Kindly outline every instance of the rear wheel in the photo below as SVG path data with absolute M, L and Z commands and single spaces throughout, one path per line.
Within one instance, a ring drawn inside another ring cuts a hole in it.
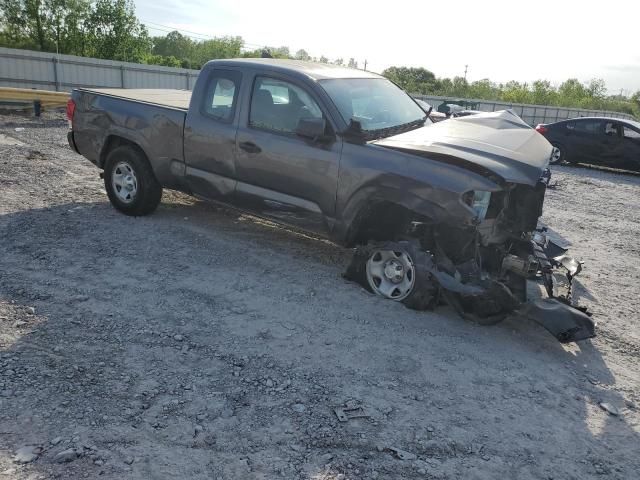
M 437 301 L 438 289 L 425 265 L 431 260 L 428 253 L 421 251 L 417 242 L 405 241 L 383 242 L 358 247 L 344 277 L 357 282 L 370 291 L 385 298 L 403 303 L 410 308 L 418 310 L 425 310 L 433 307 Z
M 162 196 L 162 187 L 157 180 L 146 157 L 138 150 L 132 146 L 124 145 L 115 148 L 108 153 L 104 168 L 104 181 L 107 194 L 112 205 L 123 214 L 134 216 L 143 216 L 151 213 L 157 208 Z

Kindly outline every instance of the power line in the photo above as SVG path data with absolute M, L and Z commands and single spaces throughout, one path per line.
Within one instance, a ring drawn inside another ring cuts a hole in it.
M 143 23 L 148 24 L 155 25 L 159 27 L 163 27 L 167 29 L 171 29 L 168 31 L 177 31 L 208 38 L 212 39 L 216 38 L 213 36 L 196 32 L 175 28 L 174 28 L 170 26 L 157 23 L 148 21 L 143 21 Z
M 189 37 L 201 40 L 204 39 L 216 39 L 216 37 L 214 36 L 191 31 L 172 27 L 167 25 L 160 24 L 155 22 L 146 21 L 142 20 L 143 23 L 148 24 L 155 25 L 158 27 L 150 27 L 150 28 L 161 31 L 168 32 L 177 31 L 181 33 L 186 33 Z M 258 48 L 262 48 L 266 45 L 263 45 L 247 42 L 243 40 L 243 45 Z M 195 35 L 202 38 L 193 37 Z M 164 28 L 157 28 L 162 27 Z
M 186 36 L 196 40 L 207 40 L 216 39 L 216 37 L 214 36 L 177 28 L 171 27 L 171 26 L 149 21 L 141 20 L 145 24 L 156 25 L 148 27 L 151 29 L 167 33 L 175 31 L 186 34 Z M 260 49 L 268 46 L 265 44 L 259 44 L 243 41 L 243 44 L 241 48 L 245 50 Z M 365 60 L 365 68 L 366 70 L 367 60 Z

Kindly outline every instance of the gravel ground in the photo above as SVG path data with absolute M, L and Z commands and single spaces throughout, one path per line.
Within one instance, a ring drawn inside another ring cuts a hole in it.
M 481 327 L 460 319 L 447 307 L 422 314 L 370 295 L 340 277 L 351 252 L 176 193 L 165 192 L 160 209 L 148 218 L 129 218 L 110 208 L 96 168 L 66 146 L 66 124 L 59 114 L 41 120 L 0 115 L 0 417 L 0 478 L 31 479 L 275 479 L 499 479 L 637 479 L 640 471 L 640 330 L 637 325 L 640 270 L 640 177 L 571 167 L 554 168 L 559 187 L 549 191 L 543 220 L 586 264 L 575 293 L 599 321 L 597 339 L 563 346 L 537 324 L 515 317 L 493 327 Z M 340 422 L 333 410 L 341 405 L 365 416 Z

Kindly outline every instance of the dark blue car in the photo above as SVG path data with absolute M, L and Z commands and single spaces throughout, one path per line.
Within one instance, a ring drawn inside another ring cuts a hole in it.
M 571 163 L 586 163 L 630 170 L 640 171 L 640 123 L 635 121 L 602 117 L 585 117 L 566 120 L 548 124 L 540 124 L 536 128 L 554 147 L 551 163 L 560 163 L 564 161 Z

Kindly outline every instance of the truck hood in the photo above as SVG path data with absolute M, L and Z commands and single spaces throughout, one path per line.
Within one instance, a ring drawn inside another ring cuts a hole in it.
M 376 145 L 418 155 L 434 160 L 450 163 L 477 171 L 487 171 L 507 182 L 523 184 L 534 186 L 549 163 L 552 147 L 545 138 L 529 126 L 512 111 L 501 111 L 458 118 L 454 118 L 434 124 L 429 124 L 415 130 L 371 142 Z

